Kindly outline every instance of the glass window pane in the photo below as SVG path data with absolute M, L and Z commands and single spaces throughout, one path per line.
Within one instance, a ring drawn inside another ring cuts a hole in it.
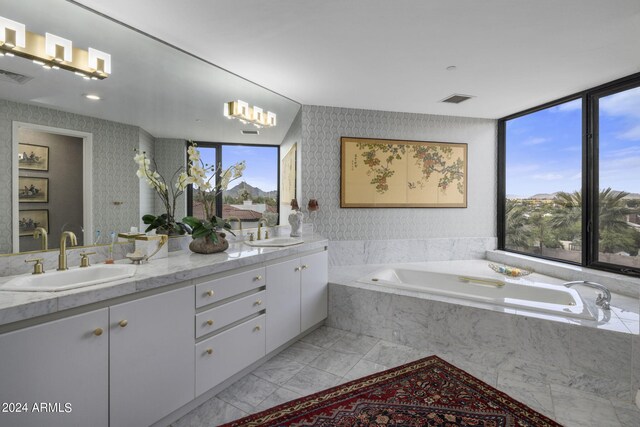
M 223 218 L 235 217 L 241 220 L 245 228 L 257 227 L 257 221 L 264 216 L 270 226 L 278 224 L 278 209 L 277 205 L 278 195 L 278 148 L 274 147 L 223 145 L 222 152 L 223 170 L 240 161 L 246 161 L 246 167 L 243 176 L 231 182 L 228 187 L 223 193 Z M 237 222 L 233 221 L 232 226 L 237 229 Z
M 505 177 L 506 181 L 505 222 L 505 249 L 581 263 L 582 250 L 582 101 L 578 99 L 510 120 L 505 123 L 505 146 L 506 152 Z
M 640 173 L 640 87 L 631 89 L 603 97 L 598 100 L 599 185 L 598 216 L 596 220 L 598 232 L 598 261 L 637 268 L 640 267 L 640 257 L 638 253 L 640 246 Z
M 200 153 L 200 157 L 203 162 L 207 165 L 211 166 L 216 165 L 216 151 L 215 147 L 198 146 L 198 150 Z M 192 216 L 199 218 L 205 218 L 204 209 L 202 203 L 195 200 L 195 197 L 193 197 L 192 206 Z M 211 183 L 215 183 L 215 178 L 211 179 Z M 207 178 L 211 178 L 211 174 L 207 174 Z

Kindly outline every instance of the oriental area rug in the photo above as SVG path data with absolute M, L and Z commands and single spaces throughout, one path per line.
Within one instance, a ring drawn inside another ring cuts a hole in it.
M 561 426 L 555 422 L 458 368 L 435 356 L 425 358 L 375 374 L 308 396 L 294 400 L 264 411 L 224 425 L 224 427 L 281 426 L 349 427 L 354 426 L 399 426 L 414 427 L 431 426 L 534 427 Z

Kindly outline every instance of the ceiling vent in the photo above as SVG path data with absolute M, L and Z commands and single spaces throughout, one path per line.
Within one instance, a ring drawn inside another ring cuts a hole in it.
M 16 83 L 22 85 L 34 78 L 24 75 L 15 73 L 5 70 L 0 69 L 0 82 Z
M 468 95 L 454 94 L 450 96 L 440 101 L 440 102 L 447 103 L 458 104 L 473 98 L 473 96 Z
M 241 130 L 241 133 L 244 135 L 259 135 L 259 131 L 257 130 Z

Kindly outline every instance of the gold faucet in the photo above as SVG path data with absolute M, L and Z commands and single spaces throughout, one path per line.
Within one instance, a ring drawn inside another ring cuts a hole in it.
M 59 271 L 63 271 L 68 269 L 67 264 L 66 243 L 67 237 L 69 237 L 70 245 L 73 246 L 77 246 L 77 237 L 72 231 L 66 231 L 62 233 L 60 241 L 60 247 L 59 262 L 57 270 Z
M 261 240 L 262 238 L 261 229 L 263 221 L 266 228 L 267 226 L 268 228 L 267 221 L 265 218 L 261 218 L 258 222 L 258 229 L 257 236 L 257 240 Z
M 239 225 L 239 230 L 241 237 L 242 235 L 242 222 L 238 217 L 234 216 L 232 216 L 225 218 L 225 220 L 230 223 L 232 221 L 237 221 Z
M 42 238 L 41 239 L 41 249 L 44 251 L 48 250 L 48 237 L 46 229 L 42 227 L 38 227 L 34 230 L 33 235 L 34 239 Z

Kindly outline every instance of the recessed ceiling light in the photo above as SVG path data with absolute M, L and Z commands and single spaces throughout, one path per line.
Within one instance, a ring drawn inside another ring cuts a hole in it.
M 452 65 L 445 68 L 447 69 L 445 70 L 450 71 L 454 71 L 458 68 L 454 65 Z
M 86 94 L 84 95 L 87 99 L 94 100 L 101 100 L 101 97 L 97 95 L 93 94 Z

